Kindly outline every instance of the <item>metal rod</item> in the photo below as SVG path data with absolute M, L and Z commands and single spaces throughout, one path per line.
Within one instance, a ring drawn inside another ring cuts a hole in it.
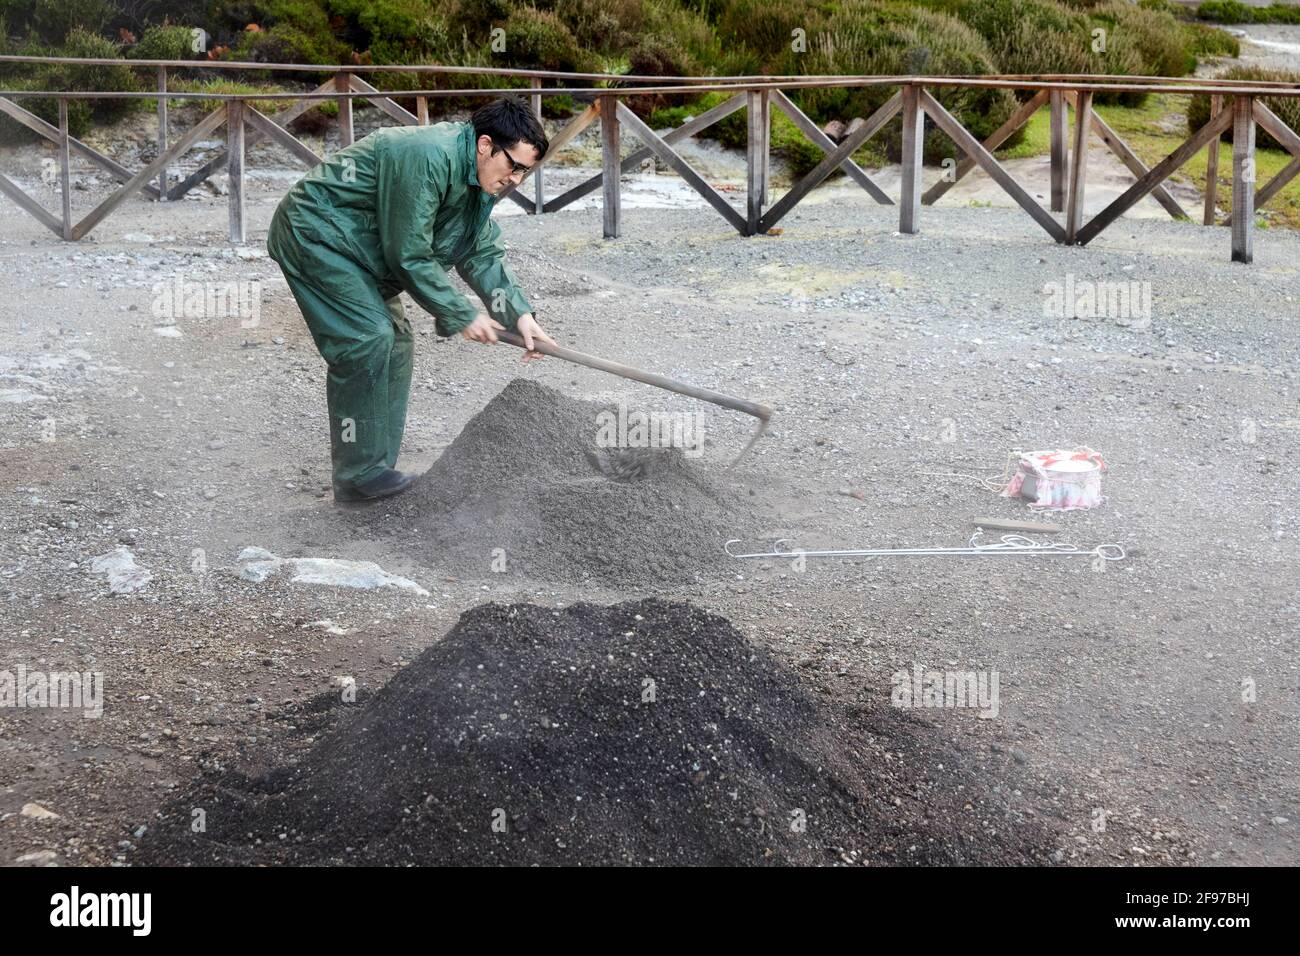
M 858 557 L 998 556 L 1090 556 L 1109 561 L 1120 561 L 1126 556 L 1122 546 L 1115 544 L 1103 544 L 1087 550 L 1066 542 L 1036 542 L 1019 535 L 1004 535 L 996 542 L 988 544 L 976 544 L 982 533 L 976 532 L 967 547 L 939 548 L 850 549 L 834 550 L 779 550 L 787 539 L 780 539 L 774 543 L 772 551 L 737 554 L 730 548 L 742 539 L 731 539 L 725 543 L 724 549 L 729 556 L 739 559 Z

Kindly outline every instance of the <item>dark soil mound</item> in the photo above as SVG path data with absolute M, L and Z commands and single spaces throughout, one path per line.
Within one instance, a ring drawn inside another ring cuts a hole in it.
M 745 536 L 746 517 L 727 502 L 733 493 L 724 490 L 719 467 L 685 455 L 682 447 L 598 448 L 599 414 L 618 410 L 568 397 L 539 383 L 516 378 L 472 419 L 419 483 L 394 503 L 383 528 L 410 537 L 414 556 L 470 576 L 502 570 L 535 579 L 574 583 L 588 581 L 620 585 L 691 582 L 697 574 L 716 572 L 730 562 L 721 549 L 728 538 Z
M 168 810 L 140 846 L 141 863 L 280 863 L 477 864 L 1042 863 L 1052 846 L 1043 830 L 989 795 L 989 767 L 976 768 L 952 747 L 933 748 L 930 727 L 895 710 L 847 715 L 815 700 L 792 672 L 752 645 L 725 620 L 686 605 L 649 600 L 605 607 L 579 603 L 562 611 L 530 605 L 485 605 L 466 613 L 451 633 L 325 733 L 297 765 L 253 780 L 231 774 L 214 776 Z M 190 832 L 192 807 L 206 808 L 207 833 Z

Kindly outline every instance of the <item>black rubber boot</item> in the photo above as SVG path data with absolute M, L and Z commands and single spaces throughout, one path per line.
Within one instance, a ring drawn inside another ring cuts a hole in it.
M 404 491 L 417 479 L 418 475 L 389 469 L 362 485 L 354 485 L 334 484 L 334 497 L 336 502 L 351 503 L 373 501 L 394 496 Z

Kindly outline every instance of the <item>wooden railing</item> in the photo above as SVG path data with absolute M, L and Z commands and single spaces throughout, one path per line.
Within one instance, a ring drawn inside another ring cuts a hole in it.
M 531 199 L 514 189 L 506 196 L 532 215 L 553 212 L 599 188 L 603 193 L 603 233 L 611 238 L 621 234 L 620 176 L 654 155 L 674 170 L 743 236 L 766 233 L 836 169 L 841 169 L 880 205 L 896 203 L 852 158 L 853 153 L 897 117 L 902 117 L 902 157 L 899 232 L 919 232 L 921 207 L 933 203 L 974 168 L 981 168 L 1058 243 L 1086 245 L 1148 193 L 1175 218 L 1192 218 L 1161 184 L 1201 148 L 1210 149 L 1202 223 L 1215 224 L 1219 139 L 1231 126 L 1233 136 L 1231 250 L 1234 261 L 1252 262 L 1255 213 L 1300 172 L 1300 137 L 1260 101 L 1263 97 L 1300 97 L 1300 83 L 1070 75 L 937 77 L 923 76 L 654 77 L 437 66 L 330 66 L 194 61 L 116 60 L 0 56 L 0 63 L 110 65 L 156 70 L 155 92 L 0 91 L 0 111 L 57 144 L 62 210 L 56 217 L 0 172 L 0 191 L 65 240 L 81 239 L 135 191 L 159 201 L 175 200 L 225 166 L 229 175 L 229 234 L 232 242 L 245 242 L 244 179 L 246 149 L 263 138 L 281 145 L 306 168 L 316 165 L 322 157 L 286 129 L 291 122 L 326 101 L 337 102 L 341 145 L 354 142 L 352 103 L 364 99 L 401 125 L 427 125 L 429 99 L 526 94 L 540 117 L 542 97 L 564 95 L 590 103 L 551 139 L 549 150 L 532 172 Z M 1211 119 L 1163 160 L 1149 169 L 1092 107 L 1096 93 L 1197 93 L 1211 96 Z M 157 99 L 158 156 L 135 173 L 68 134 L 67 103 L 71 99 Z M 674 145 L 743 108 L 747 114 L 747 182 L 745 207 L 739 210 L 685 161 Z M 277 70 L 331 75 L 328 80 L 308 93 L 228 94 L 168 91 L 169 69 Z M 790 89 L 896 86 L 897 92 L 837 144 L 786 95 Z M 1050 203 L 1044 210 L 992 154 L 1044 106 L 1050 110 Z M 1033 95 L 993 134 L 979 142 L 930 92 L 953 87 L 1033 90 Z M 823 160 L 772 204 L 768 204 L 771 108 L 779 109 L 825 154 Z M 602 171 L 556 197 L 544 197 L 543 167 L 594 121 L 601 123 Z M 726 90 L 732 97 L 660 136 L 622 102 L 628 96 L 697 93 Z M 1090 219 L 1083 219 L 1089 134 L 1095 133 L 1136 178 L 1132 186 Z M 392 73 L 482 75 L 529 79 L 529 89 L 435 89 L 385 93 L 358 75 Z M 106 169 L 122 185 L 78 221 L 71 218 L 69 157 L 74 152 Z M 926 117 L 952 140 L 963 157 L 940 182 L 921 192 L 923 130 Z M 1292 161 L 1259 190 L 1255 185 L 1255 127 L 1262 127 L 1292 155 Z M 187 176 L 174 181 L 168 169 L 184 153 L 225 125 L 227 148 Z M 216 101 L 218 105 L 174 142 L 168 140 L 167 100 Z M 60 106 L 58 128 L 18 105 L 30 97 L 55 98 Z M 268 117 L 254 103 L 289 100 L 288 107 Z M 621 138 L 625 128 L 642 146 L 622 157 Z M 415 101 L 415 114 L 398 104 L 392 96 Z M 548 81 L 604 85 L 546 87 Z

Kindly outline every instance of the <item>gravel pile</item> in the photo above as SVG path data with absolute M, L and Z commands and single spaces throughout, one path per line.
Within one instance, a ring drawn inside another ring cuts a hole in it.
M 383 527 L 409 538 L 411 555 L 437 566 L 450 566 L 465 575 L 507 573 L 543 581 L 584 582 L 637 586 L 694 581 L 698 575 L 716 572 L 727 561 L 722 544 L 748 526 L 744 515 L 733 507 L 720 468 L 693 456 L 695 447 L 602 447 L 601 428 L 618 420 L 619 409 L 569 397 L 531 380 L 514 379 L 467 425 L 419 483 L 395 502 Z M 617 436 L 617 427 L 606 429 L 606 436 Z
M 927 727 L 900 719 L 899 712 L 848 713 L 817 701 L 791 671 L 751 644 L 725 620 L 686 604 L 649 600 L 610 606 L 575 604 L 561 611 L 532 605 L 484 605 L 466 613 L 448 635 L 325 733 L 298 764 L 254 779 L 220 773 L 176 804 L 142 844 L 138 862 L 221 864 L 639 864 L 1028 863 L 1048 860 L 1048 838 L 1041 826 L 990 799 L 987 772 L 965 768 L 958 752 L 931 752 Z M 192 807 L 205 807 L 207 832 L 192 833 Z

